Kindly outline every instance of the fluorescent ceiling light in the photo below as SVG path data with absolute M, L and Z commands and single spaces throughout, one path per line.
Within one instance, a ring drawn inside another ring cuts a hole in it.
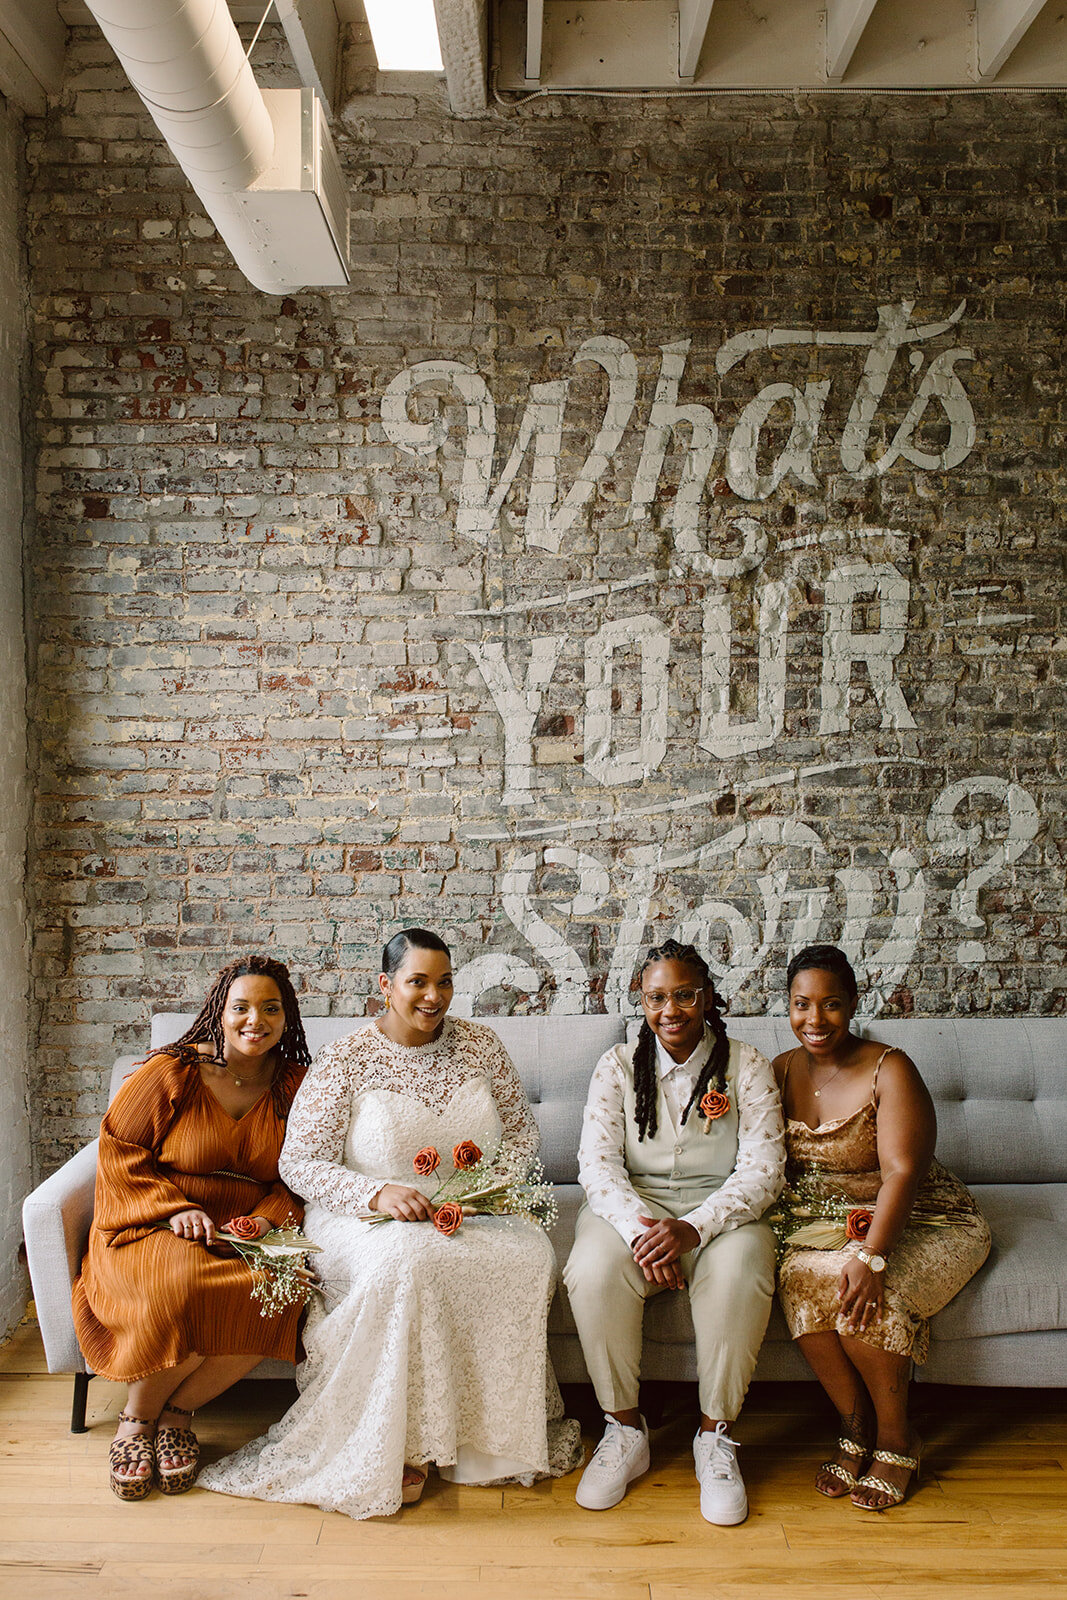
M 417 71 L 442 72 L 443 66 L 433 0 L 363 0 L 379 67 L 383 71 Z

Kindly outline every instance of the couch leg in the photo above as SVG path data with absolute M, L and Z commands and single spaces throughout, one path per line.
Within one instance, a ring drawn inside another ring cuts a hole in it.
M 88 1431 L 85 1422 L 89 1380 L 92 1374 L 85 1372 L 75 1372 L 74 1377 L 74 1388 L 72 1401 L 71 1428 L 71 1433 L 84 1433 Z

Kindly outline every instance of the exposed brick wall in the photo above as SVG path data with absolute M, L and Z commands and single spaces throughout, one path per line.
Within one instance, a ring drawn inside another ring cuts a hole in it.
M 26 291 L 23 254 L 22 118 L 0 97 L 0 972 L 4 973 L 0 1004 L 0 1255 L 0 1339 L 22 1315 L 27 1300 L 27 1277 L 17 1255 L 21 1236 L 21 1201 L 31 1181 L 30 1127 L 27 1112 L 29 954 L 24 886 L 28 805 L 26 777 L 26 689 L 22 575 L 24 500 L 22 433 L 27 344 Z
M 382 94 L 354 56 L 338 139 L 351 183 L 356 274 L 351 290 L 268 300 L 243 284 L 99 41 L 77 35 L 66 101 L 32 139 L 32 235 L 40 430 L 35 666 L 38 769 L 33 868 L 43 1158 L 53 1159 L 93 1131 L 112 1054 L 144 1044 L 148 1011 L 194 1005 L 210 973 L 236 949 L 263 945 L 290 959 L 312 1012 L 362 1010 L 383 936 L 405 921 L 445 930 L 478 1010 L 616 1006 L 647 935 L 681 925 L 711 950 L 735 1012 L 777 1005 L 787 947 L 816 930 L 849 946 L 878 1004 L 917 1013 L 1062 1011 L 1064 935 L 1063 241 L 1062 97 L 737 97 L 673 103 L 542 102 L 474 124 L 450 120 L 440 95 Z M 543 425 L 496 516 L 491 504 L 533 386 L 570 384 L 557 448 L 549 436 L 558 389 L 536 390 Z M 914 330 L 883 381 L 860 382 L 881 308 Z M 700 509 L 686 512 L 685 465 L 718 432 Z M 561 510 L 599 431 L 616 426 L 579 506 Z M 757 329 L 795 334 L 727 364 L 725 341 Z M 490 395 L 497 443 L 488 490 L 480 474 Z M 420 383 L 431 360 L 470 368 Z M 924 382 L 933 388 L 922 420 L 906 420 Z M 670 434 L 670 406 L 702 406 Z

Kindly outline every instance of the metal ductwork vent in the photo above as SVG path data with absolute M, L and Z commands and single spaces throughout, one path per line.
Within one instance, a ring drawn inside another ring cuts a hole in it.
M 349 281 L 349 208 L 344 180 L 319 99 L 312 88 L 260 91 L 224 0 L 86 0 L 89 8 L 240 269 L 254 286 L 272 294 L 290 294 L 305 288 L 345 286 Z
M 322 287 L 343 286 L 350 282 L 349 209 L 346 185 L 319 98 L 312 88 L 261 90 L 275 132 L 274 160 L 248 189 L 237 191 L 233 197 L 250 230 L 259 236 L 276 279 Z

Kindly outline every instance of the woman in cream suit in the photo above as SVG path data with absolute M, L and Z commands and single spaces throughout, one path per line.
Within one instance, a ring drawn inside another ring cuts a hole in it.
M 747 1514 L 747 1498 L 729 1428 L 741 1408 L 766 1328 L 774 1291 L 775 1240 L 762 1215 L 781 1190 L 784 1165 L 782 1107 L 769 1062 L 759 1052 L 727 1036 L 707 964 L 693 947 L 670 940 L 648 952 L 639 977 L 644 1020 L 636 1046 L 617 1045 L 600 1058 L 590 1085 L 579 1155 L 579 1177 L 586 1194 L 564 1275 L 584 1354 L 608 1426 L 576 1492 L 579 1505 L 596 1511 L 615 1505 L 649 1465 L 648 1429 L 637 1407 L 644 1304 L 656 1292 L 688 1290 L 695 1332 L 702 1417 L 693 1450 L 703 1517 L 719 1525 L 739 1524 Z

